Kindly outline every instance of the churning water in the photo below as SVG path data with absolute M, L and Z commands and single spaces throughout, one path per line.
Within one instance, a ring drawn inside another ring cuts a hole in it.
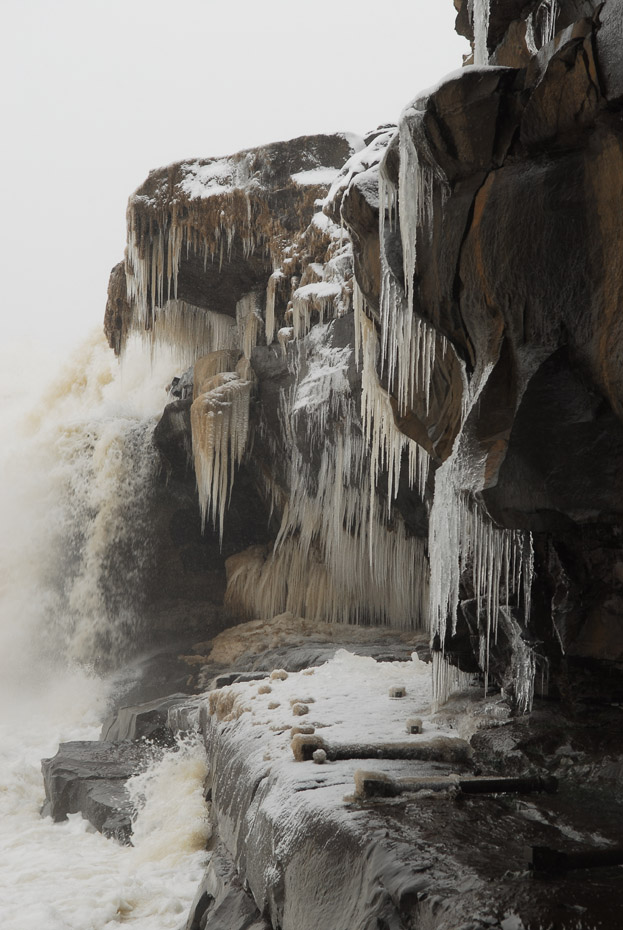
M 121 664 L 145 622 L 140 602 L 132 597 L 150 563 L 149 494 L 158 463 L 151 445 L 151 429 L 166 400 L 166 387 L 175 371 L 172 359 L 161 358 L 154 367 L 141 351 L 131 349 L 120 367 L 100 336 L 93 336 L 65 364 L 61 374 L 50 380 L 51 360 L 39 351 L 13 348 L 1 361 L 5 377 L 0 409 L 0 817 L 0 924 L 4 930 L 44 927 L 48 930 L 101 930 L 124 924 L 157 930 L 181 926 L 203 869 L 207 831 L 202 788 L 206 770 L 200 745 L 188 741 L 133 781 L 131 788 L 138 810 L 133 847 L 122 847 L 96 833 L 78 813 L 59 825 L 38 815 L 44 798 L 40 760 L 54 754 L 60 741 L 97 738 L 113 684 L 95 671 Z

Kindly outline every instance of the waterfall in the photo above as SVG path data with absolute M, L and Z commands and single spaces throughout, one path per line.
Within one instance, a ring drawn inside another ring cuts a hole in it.
M 166 385 L 175 369 L 171 359 L 153 368 L 138 344 L 132 347 L 121 365 L 114 360 L 102 336 L 98 335 L 80 348 L 11 434 L 5 464 L 3 525 L 13 544 L 3 548 L 3 596 L 22 600 L 4 609 L 18 612 L 23 633 L 45 652 L 107 666 L 126 651 L 142 624 L 142 599 L 153 564 L 152 494 L 159 463 L 150 438 L 157 416 L 166 402 Z
M 202 745 L 188 743 L 148 768 L 131 788 L 138 811 L 134 847 L 122 847 L 99 834 L 77 813 L 61 824 L 39 815 L 44 798 L 40 759 L 54 755 L 60 741 L 97 740 L 111 693 L 120 686 L 117 677 L 102 678 L 92 670 L 126 661 L 146 630 L 141 598 L 136 593 L 147 584 L 152 558 L 151 510 L 156 464 L 150 433 L 167 399 L 166 387 L 176 369 L 174 359 L 161 357 L 154 367 L 139 343 L 129 342 L 123 363 L 117 363 L 100 333 L 83 342 L 55 375 L 32 349 L 15 350 L 3 360 L 4 384 L 0 417 L 0 508 L 3 532 L 0 547 L 0 839 L 2 926 L 8 929 L 42 926 L 55 930 L 100 930 L 126 922 L 139 930 L 176 930 L 189 907 L 204 867 L 207 830 L 203 792 L 206 759 Z

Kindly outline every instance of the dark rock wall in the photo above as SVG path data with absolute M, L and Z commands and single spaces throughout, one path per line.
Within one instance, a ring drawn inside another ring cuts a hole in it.
M 475 71 L 448 82 L 418 106 L 423 110 L 428 152 L 447 181 L 446 203 L 436 211 L 431 241 L 419 244 L 415 282 L 416 310 L 449 340 L 469 373 L 485 363 L 493 366 L 469 424 L 472 440 L 486 462 L 482 498 L 497 525 L 530 530 L 534 535 L 536 569 L 532 626 L 555 668 L 568 665 L 566 657 L 579 654 L 618 661 L 621 655 L 619 565 L 621 513 L 621 332 L 623 212 L 623 127 L 620 110 L 623 32 L 619 3 L 558 3 L 555 38 L 531 57 L 522 34 L 544 5 L 491 1 L 488 40 L 491 62 L 512 67 L 508 70 Z M 466 4 L 458 3 L 457 30 L 473 39 Z M 399 177 L 398 143 L 388 174 Z M 446 416 L 448 434 L 454 435 L 458 416 Z M 417 407 L 404 420 L 421 417 Z

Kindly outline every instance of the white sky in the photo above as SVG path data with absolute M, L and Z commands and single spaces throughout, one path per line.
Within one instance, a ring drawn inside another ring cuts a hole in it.
M 395 121 L 401 109 L 416 93 L 459 65 L 468 43 L 455 35 L 453 0 L 314 1 L 305 3 L 279 0 L 1 0 L 0 29 L 4 40 L 0 60 L 0 198 L 2 214 L 0 253 L 3 293 L 0 311 L 4 349 L 26 332 L 63 347 L 74 343 L 103 319 L 109 270 L 124 255 L 126 199 L 152 168 L 185 158 L 215 155 L 298 135 L 345 130 L 362 133 L 383 122 Z

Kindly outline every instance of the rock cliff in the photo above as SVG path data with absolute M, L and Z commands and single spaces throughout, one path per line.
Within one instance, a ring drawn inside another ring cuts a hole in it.
M 512 683 L 522 669 L 549 673 L 551 694 L 567 696 L 603 663 L 593 683 L 616 695 L 621 657 L 621 487 L 622 329 L 620 324 L 623 158 L 621 119 L 620 13 L 615 2 L 457 3 L 457 28 L 491 64 L 460 70 L 410 102 L 398 122 L 366 136 L 305 137 L 222 158 L 185 162 L 154 171 L 129 201 L 127 258 L 112 272 L 105 328 L 116 352 L 138 332 L 154 352 L 164 344 L 175 346 L 182 372 L 194 364 L 194 393 L 170 404 L 155 434 L 177 503 L 168 502 L 157 585 L 158 599 L 211 601 L 216 612 L 224 591 L 232 615 L 272 616 L 286 609 L 309 617 L 430 629 L 435 645 L 467 671 L 479 668 L 529 707 L 532 685 Z M 196 517 L 193 483 L 197 482 L 202 518 Z M 210 597 L 203 581 L 211 573 Z
M 152 353 L 171 346 L 179 357 L 179 380 L 154 436 L 170 483 L 163 492 L 160 564 L 150 597 L 175 604 L 185 597 L 199 621 L 203 604 L 212 603 L 220 624 L 289 613 L 309 621 L 382 626 L 427 634 L 433 654 L 435 698 L 441 702 L 466 673 L 479 673 L 486 689 L 499 689 L 516 714 L 531 710 L 535 694 L 557 700 L 562 713 L 585 709 L 585 702 L 619 703 L 623 686 L 623 323 L 623 12 L 616 0 L 455 0 L 458 30 L 471 40 L 474 53 L 465 66 L 409 102 L 397 122 L 360 138 L 345 135 L 306 137 L 215 159 L 184 162 L 153 172 L 129 201 L 126 261 L 112 271 L 105 325 L 111 346 L 121 354 L 129 339 L 142 338 Z M 235 802 L 224 792 L 220 807 L 224 842 L 242 874 L 246 867 L 234 820 L 256 803 L 250 795 L 225 825 Z M 279 915 L 282 901 L 265 903 L 263 879 L 251 887 L 258 904 Z M 212 752 L 228 752 L 226 736 Z

